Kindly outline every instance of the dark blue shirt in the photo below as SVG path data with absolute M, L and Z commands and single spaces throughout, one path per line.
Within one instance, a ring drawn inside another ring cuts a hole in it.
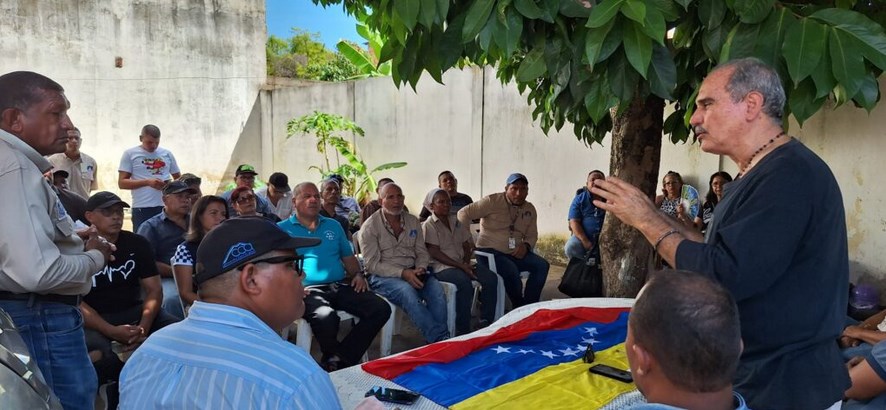
M 140 225 L 137 233 L 147 239 L 153 247 L 154 251 L 154 261 L 169 264 L 175 252 L 177 247 L 184 239 L 186 231 L 171 220 L 166 217 L 165 211 L 161 211 L 161 213 L 150 218 Z M 187 223 L 188 217 L 185 218 Z
M 592 204 L 592 194 L 586 189 L 581 189 L 579 193 L 575 196 L 569 209 L 568 220 L 577 219 L 581 222 L 585 235 L 591 238 L 598 236 L 601 230 L 605 215 L 605 211 Z

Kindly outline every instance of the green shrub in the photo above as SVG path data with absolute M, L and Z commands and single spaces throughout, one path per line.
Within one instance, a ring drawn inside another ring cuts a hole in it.
M 565 243 L 568 238 L 567 236 L 560 234 L 547 234 L 539 237 L 534 252 L 545 258 L 552 265 L 566 266 L 568 264 L 568 260 L 564 252 Z

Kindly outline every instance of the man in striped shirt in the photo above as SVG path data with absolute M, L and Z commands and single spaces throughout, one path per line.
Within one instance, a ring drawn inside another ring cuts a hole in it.
M 162 408 L 225 409 L 272 408 L 277 409 L 337 409 L 341 407 L 330 379 L 308 354 L 278 336 L 281 330 L 303 315 L 305 294 L 302 282 L 301 258 L 293 249 L 319 244 L 317 239 L 291 237 L 265 218 L 246 218 L 227 220 L 207 234 L 197 251 L 197 262 L 194 279 L 198 285 L 200 298 L 191 308 L 187 319 L 156 332 L 136 351 L 124 367 L 120 380 L 120 409 L 158 409 Z

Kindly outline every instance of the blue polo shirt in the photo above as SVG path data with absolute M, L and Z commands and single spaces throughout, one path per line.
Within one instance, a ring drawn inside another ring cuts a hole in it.
M 581 189 L 574 198 L 570 206 L 568 216 L 568 220 L 576 219 L 580 220 L 585 233 L 589 238 L 593 238 L 599 234 L 601 230 L 605 215 L 605 211 L 595 206 L 592 202 L 592 194 L 586 189 Z
M 166 264 L 170 264 L 171 259 L 174 255 L 177 247 L 184 239 L 186 230 L 181 227 L 167 217 L 164 209 L 161 213 L 150 218 L 140 225 L 137 234 L 145 238 L 151 243 L 154 253 L 154 260 Z M 187 224 L 189 220 L 189 216 L 185 215 L 185 223 Z
M 321 240 L 320 244 L 312 247 L 298 248 L 297 253 L 304 257 L 303 268 L 305 275 L 304 285 L 313 285 L 334 283 L 343 279 L 345 275 L 344 267 L 341 261 L 343 257 L 353 256 L 353 249 L 340 225 L 336 220 L 318 215 L 319 220 L 316 231 L 310 231 L 300 223 L 294 214 L 291 217 L 278 223 L 278 226 L 292 236 L 316 238 Z

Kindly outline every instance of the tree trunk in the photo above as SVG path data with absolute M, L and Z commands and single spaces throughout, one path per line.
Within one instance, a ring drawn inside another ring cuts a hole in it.
M 664 100 L 654 96 L 648 96 L 645 100 L 636 97 L 626 111 L 618 116 L 613 110 L 612 144 L 610 174 L 638 187 L 644 192 L 654 198 L 658 181 L 662 139 L 664 108 Z M 606 217 L 601 234 L 601 259 L 603 270 L 604 294 L 609 297 L 634 297 L 645 282 L 652 255 L 652 247 L 641 233 L 614 217 Z

